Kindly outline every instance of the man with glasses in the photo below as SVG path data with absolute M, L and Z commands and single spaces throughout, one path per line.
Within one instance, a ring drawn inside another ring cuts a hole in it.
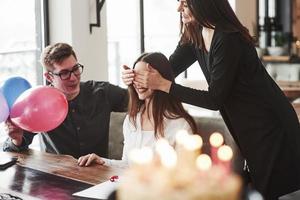
M 76 158 L 91 153 L 95 153 L 106 158 L 108 151 L 109 125 L 111 112 L 125 112 L 127 108 L 128 98 L 127 90 L 121 88 L 105 82 L 90 81 L 84 82 L 80 82 L 81 75 L 83 71 L 84 66 L 78 62 L 76 55 L 73 49 L 70 45 L 63 43 L 57 43 L 46 47 L 41 56 L 41 61 L 46 71 L 44 75 L 51 86 L 55 87 L 65 94 L 68 101 L 69 108 L 67 116 L 63 123 L 53 130 L 46 133 L 41 134 L 42 138 L 42 146 L 45 151 L 51 153 L 72 155 Z M 26 150 L 36 134 L 25 131 L 13 125 L 9 119 L 6 123 L 9 137 L 4 144 L 4 151 L 19 151 Z

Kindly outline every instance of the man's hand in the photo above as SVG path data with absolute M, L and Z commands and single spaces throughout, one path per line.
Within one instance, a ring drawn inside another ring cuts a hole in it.
M 94 153 L 93 153 L 91 154 L 90 154 L 80 157 L 77 162 L 79 166 L 89 166 L 93 163 L 98 163 L 96 164 L 104 165 L 105 161 L 104 163 L 104 160 L 101 160 L 103 159 Z
M 127 65 L 123 65 L 122 76 L 122 80 L 124 83 L 125 84 L 128 86 L 132 84 L 134 79 L 135 73 L 134 75 L 134 70 L 129 68 Z
M 23 136 L 23 130 L 14 124 L 13 123 L 10 118 L 8 118 L 5 123 L 5 127 L 7 132 L 8 132 L 8 136 L 11 138 L 14 145 L 19 146 L 22 144 Z

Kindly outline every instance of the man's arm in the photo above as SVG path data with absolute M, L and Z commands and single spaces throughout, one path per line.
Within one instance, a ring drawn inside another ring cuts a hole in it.
M 35 134 L 34 133 L 30 133 L 25 131 L 13 124 L 11 120 L 9 119 L 5 122 L 8 135 L 9 136 L 6 140 L 3 146 L 3 151 L 18 151 L 16 152 L 22 151 L 28 149 L 28 147 L 32 142 L 33 138 Z
M 108 99 L 111 105 L 112 111 L 117 112 L 126 112 L 127 110 L 128 105 L 128 101 L 129 97 L 127 89 L 124 89 L 118 86 L 116 86 L 111 84 L 110 83 L 107 91 L 108 93 Z

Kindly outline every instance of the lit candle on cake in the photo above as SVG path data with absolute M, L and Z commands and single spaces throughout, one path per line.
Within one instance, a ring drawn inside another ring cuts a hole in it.
M 200 153 L 200 150 L 203 144 L 202 139 L 199 135 L 193 135 L 189 134 L 185 131 L 179 131 L 176 136 L 176 149 L 178 156 L 178 161 L 179 167 L 183 168 L 187 168 L 196 167 L 195 165 L 195 161 L 197 157 Z
M 167 168 L 172 168 L 176 166 L 177 160 L 177 155 L 175 151 L 171 145 L 169 144 L 167 140 L 163 139 L 159 139 L 156 143 L 155 149 L 160 158 L 160 161 L 163 166 Z
M 138 165 L 146 165 L 152 162 L 153 158 L 153 152 L 151 148 L 147 147 L 144 147 L 140 149 L 133 149 L 129 154 L 129 159 L 133 164 Z
M 187 138 L 188 140 L 189 133 L 185 130 L 179 130 L 176 134 L 176 145 L 180 147 L 181 145 L 182 147 L 184 143 L 186 143 Z
M 203 142 L 201 137 L 198 135 L 188 135 L 188 138 L 185 140 L 184 141 L 183 145 L 187 150 L 197 152 L 195 153 L 200 154 L 200 150 L 202 146 Z
M 187 162 L 194 164 L 197 157 L 200 153 L 201 148 L 203 143 L 202 140 L 202 138 L 198 135 L 189 135 L 189 136 L 185 143 L 184 144 L 185 149 L 187 149 L 187 154 L 186 156 Z
M 203 143 L 202 139 L 199 135 L 195 135 L 187 134 L 189 133 L 185 130 L 181 130 L 177 132 L 176 137 L 176 148 L 184 148 L 185 150 L 192 151 L 199 151 L 201 148 Z
M 176 134 L 176 139 L 175 148 L 177 153 L 178 159 L 179 166 L 180 165 L 182 165 L 185 161 L 185 157 L 187 153 L 187 151 L 184 146 L 184 144 L 188 139 L 189 134 L 188 133 L 186 130 L 179 130 Z
M 139 181 L 143 182 L 148 180 L 147 175 L 150 173 L 152 173 L 153 163 L 153 152 L 151 148 L 147 147 L 143 147 L 140 149 L 134 149 L 130 151 L 128 156 L 129 164 L 130 168 L 134 169 L 136 172 L 134 179 L 139 180 Z
M 224 141 L 223 137 L 220 133 L 216 132 L 212 134 L 209 139 L 211 146 L 211 155 L 213 164 L 218 164 L 218 159 L 217 154 L 218 148 L 222 145 Z
M 223 166 L 225 170 L 226 173 L 228 174 L 231 170 L 231 160 L 233 156 L 233 152 L 231 148 L 229 146 L 225 145 L 224 145 L 222 146 L 218 149 L 218 150 L 217 154 L 220 161 L 221 166 Z
M 212 162 L 210 157 L 206 154 L 202 154 L 198 156 L 196 160 L 196 165 L 198 169 L 202 171 L 206 171 L 210 170 L 211 166 L 212 166 Z

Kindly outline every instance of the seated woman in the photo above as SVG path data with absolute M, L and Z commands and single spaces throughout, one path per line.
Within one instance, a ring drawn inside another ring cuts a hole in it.
M 124 121 L 123 125 L 124 143 L 122 160 L 111 160 L 99 157 L 95 154 L 90 154 L 83 156 L 78 159 L 78 166 L 88 166 L 92 163 L 97 163 L 103 165 L 117 165 L 122 167 L 126 167 L 131 163 L 128 163 L 128 154 L 133 149 L 144 147 L 148 147 L 153 148 L 157 139 L 164 138 L 169 141 L 171 145 L 175 143 L 175 135 L 178 130 L 185 130 L 192 134 L 197 134 L 197 128 L 194 120 L 184 109 L 180 101 L 167 93 L 157 90 L 153 90 L 146 88 L 138 88 L 133 84 L 128 87 L 130 99 L 129 104 L 128 113 Z M 174 81 L 172 70 L 168 60 L 162 53 L 144 53 L 135 62 L 133 67 L 136 72 L 147 69 L 149 65 L 159 71 L 163 77 L 171 81 Z

